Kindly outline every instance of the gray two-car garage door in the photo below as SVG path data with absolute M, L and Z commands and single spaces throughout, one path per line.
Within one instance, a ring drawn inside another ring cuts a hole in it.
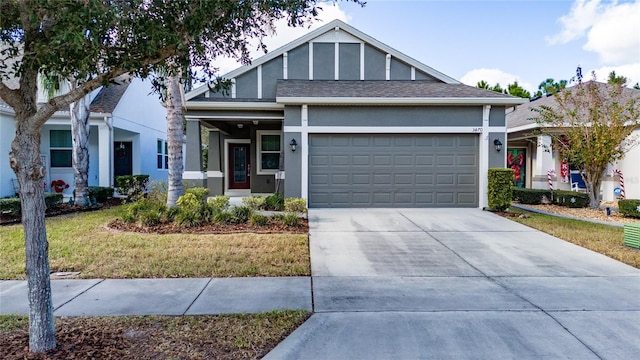
M 478 207 L 478 134 L 309 134 L 309 207 Z

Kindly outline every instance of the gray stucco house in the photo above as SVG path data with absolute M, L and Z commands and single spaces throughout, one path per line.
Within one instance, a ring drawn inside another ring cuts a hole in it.
M 311 207 L 485 207 L 487 203 L 487 168 L 505 166 L 505 151 L 497 151 L 494 144 L 495 139 L 506 145 L 505 110 L 526 100 L 465 85 L 405 55 L 340 21 L 335 20 L 225 76 L 233 84 L 229 93 L 213 92 L 205 85 L 186 94 L 187 142 L 184 178 L 208 187 L 211 195 L 223 194 L 241 196 L 258 193 L 283 192 L 286 197 L 304 197 Z M 202 170 L 200 132 L 202 126 L 209 130 L 208 168 Z

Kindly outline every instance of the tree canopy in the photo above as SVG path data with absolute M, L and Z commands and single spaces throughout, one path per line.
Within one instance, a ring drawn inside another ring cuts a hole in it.
M 530 93 L 519 85 L 517 81 L 511 84 L 508 84 L 506 89 L 502 88 L 498 82 L 493 86 L 489 85 L 489 83 L 484 80 L 482 80 L 477 83 L 476 87 L 479 88 L 489 90 L 496 92 L 524 98 L 530 98 Z

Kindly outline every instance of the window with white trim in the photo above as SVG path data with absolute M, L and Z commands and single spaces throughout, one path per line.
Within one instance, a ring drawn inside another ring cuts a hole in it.
M 280 164 L 281 142 L 281 132 L 277 130 L 256 130 L 257 144 L 257 174 L 274 174 L 279 170 Z
M 50 159 L 52 168 L 63 168 L 72 167 L 72 139 L 70 130 L 50 130 L 49 138 L 50 144 Z
M 157 143 L 157 169 L 159 170 L 168 169 L 168 146 L 166 141 L 158 138 Z

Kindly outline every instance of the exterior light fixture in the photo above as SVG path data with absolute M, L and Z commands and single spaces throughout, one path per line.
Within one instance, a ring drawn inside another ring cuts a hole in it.
M 240 129 L 242 129 L 244 125 L 245 124 L 239 123 L 238 122 L 237 127 Z
M 292 139 L 289 144 L 290 147 L 292 152 L 295 152 L 297 147 L 297 143 L 295 139 L 296 138 L 292 138 Z
M 497 152 L 500 152 L 502 149 L 502 145 L 503 145 L 500 141 L 499 139 L 495 139 L 493 143 Z
M 124 142 L 120 142 L 119 146 L 119 150 L 124 150 L 125 148 L 124 144 L 122 143 Z

